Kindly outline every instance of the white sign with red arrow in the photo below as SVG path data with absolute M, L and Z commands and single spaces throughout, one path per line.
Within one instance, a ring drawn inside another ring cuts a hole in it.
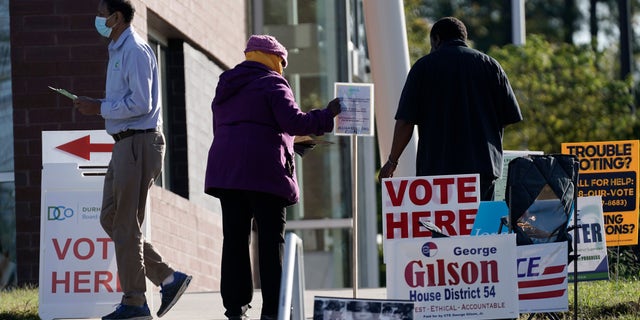
M 80 130 L 76 131 L 42 131 L 42 150 L 43 164 L 48 163 L 75 163 L 85 166 L 107 166 L 111 158 L 111 154 L 114 143 L 113 138 L 103 130 Z
M 122 293 L 117 276 L 117 268 L 113 242 L 100 226 L 104 177 L 111 157 L 114 141 L 103 129 L 90 131 L 42 131 L 42 183 L 41 192 L 39 312 L 40 318 L 44 320 L 57 319 L 82 319 L 95 318 L 112 311 L 114 305 L 120 301 Z M 143 229 L 145 238 L 149 239 L 150 215 L 147 215 Z M 151 296 L 147 301 L 152 302 Z

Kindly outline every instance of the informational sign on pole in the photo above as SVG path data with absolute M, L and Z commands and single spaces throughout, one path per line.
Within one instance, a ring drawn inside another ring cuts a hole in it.
M 351 136 L 351 141 L 352 193 L 353 226 L 352 239 L 352 267 L 353 297 L 357 299 L 358 281 L 358 263 L 357 259 L 358 255 L 358 160 L 357 162 L 358 149 L 357 136 L 373 136 L 373 118 L 374 114 L 373 95 L 373 84 L 361 83 L 335 83 L 335 97 L 341 98 L 341 113 L 335 118 L 334 134 L 339 135 L 347 135 Z
M 119 283 L 113 242 L 101 227 L 100 217 L 104 179 L 114 141 L 103 129 L 94 131 L 46 131 L 42 133 L 43 165 L 42 178 L 39 289 L 39 316 L 44 320 L 60 318 L 97 318 L 112 312 L 115 305 L 121 300 L 122 292 Z M 144 231 L 148 229 L 150 219 L 145 219 Z M 147 297 L 147 301 L 152 302 L 151 297 Z M 149 234 L 145 232 L 147 239 Z
M 373 128 L 374 120 L 373 84 L 365 83 L 335 83 L 335 96 L 341 99 L 342 112 L 336 118 L 335 135 L 346 135 L 373 136 L 374 132 Z
M 640 163 L 639 140 L 588 142 L 562 143 L 562 153 L 578 156 L 579 164 L 578 197 L 601 196 L 603 208 L 607 246 L 619 246 L 636 245 L 638 241 L 638 221 L 639 217 L 638 204 L 640 197 L 638 193 L 638 176 L 640 169 Z

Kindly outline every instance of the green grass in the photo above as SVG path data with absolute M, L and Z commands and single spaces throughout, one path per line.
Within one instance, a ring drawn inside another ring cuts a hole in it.
M 635 320 L 640 319 L 640 294 L 640 281 L 636 280 L 611 280 L 607 281 L 600 281 L 582 282 L 578 283 L 578 314 L 577 319 L 602 320 L 608 319 L 625 320 Z M 564 320 L 574 319 L 573 301 L 574 295 L 574 284 L 569 282 L 569 312 L 556 313 Z M 548 319 L 540 314 L 532 318 L 537 320 Z M 523 320 L 528 319 L 529 315 L 521 315 L 519 320 Z
M 39 320 L 38 311 L 38 288 L 26 287 L 24 288 L 20 288 L 4 291 L 0 291 L 0 320 Z
M 578 319 L 591 319 L 595 320 L 604 319 L 633 320 L 640 319 L 640 281 L 636 280 L 611 280 L 605 281 L 582 282 L 578 284 Z M 566 313 L 565 319 L 572 319 L 573 315 L 573 284 L 569 283 L 569 294 L 570 312 Z
M 640 319 L 640 280 L 611 280 L 605 281 L 582 282 L 578 284 L 578 319 L 602 320 L 606 319 L 629 320 Z M 38 313 L 38 288 L 19 288 L 6 291 L 0 291 L 0 320 L 39 320 Z M 562 319 L 573 319 L 573 284 L 569 283 L 569 312 L 558 313 Z M 532 319 L 546 319 L 541 315 L 537 315 Z M 521 315 L 519 319 L 528 319 L 529 315 Z M 212 311 L 203 308 L 203 312 Z

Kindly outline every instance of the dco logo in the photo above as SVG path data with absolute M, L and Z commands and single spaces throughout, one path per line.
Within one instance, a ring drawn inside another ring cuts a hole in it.
M 67 208 L 63 206 L 49 206 L 48 209 L 48 220 L 56 220 L 61 221 L 70 218 L 74 215 L 74 210 L 71 208 Z

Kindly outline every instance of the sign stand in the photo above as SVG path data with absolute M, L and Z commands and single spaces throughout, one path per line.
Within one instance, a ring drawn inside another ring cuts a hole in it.
M 353 220 L 353 259 L 352 257 L 353 265 L 352 271 L 353 287 L 353 298 L 357 298 L 358 288 L 358 240 L 358 202 L 358 160 L 357 162 L 358 149 L 357 136 L 353 135 L 351 136 L 352 152 L 352 166 L 353 196 L 352 200 Z
M 341 98 L 341 104 L 342 112 L 337 116 L 334 135 L 351 135 L 351 140 L 352 182 L 353 186 L 352 203 L 353 217 L 352 246 L 352 271 L 353 297 L 357 299 L 358 289 L 358 179 L 358 149 L 357 136 L 373 136 L 373 117 L 374 113 L 373 94 L 373 84 L 361 83 L 335 83 L 335 96 Z
M 112 312 L 116 304 L 120 302 L 122 294 L 118 278 L 113 242 L 104 231 L 100 223 L 100 216 L 104 178 L 111 156 L 114 141 L 103 129 L 94 131 L 51 131 L 42 133 L 43 161 L 42 180 L 39 285 L 39 316 L 44 320 L 60 318 L 97 318 Z M 148 214 L 142 231 L 148 239 L 150 220 Z M 153 300 L 148 290 L 147 300 L 151 309 Z
M 299 319 L 304 319 L 305 314 L 304 307 L 305 299 L 304 295 L 305 289 L 304 274 L 303 251 L 302 241 L 295 233 L 287 233 L 285 237 L 285 247 L 283 268 L 279 301 L 279 305 L 278 320 Z

